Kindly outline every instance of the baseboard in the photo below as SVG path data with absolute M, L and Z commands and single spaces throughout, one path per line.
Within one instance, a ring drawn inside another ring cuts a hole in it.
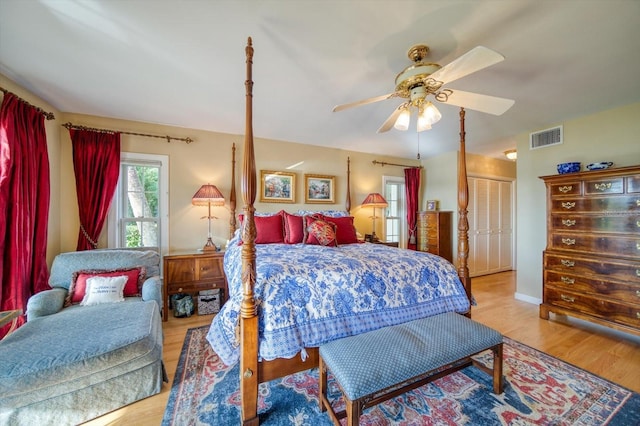
M 520 293 L 516 292 L 513 297 L 517 300 L 523 301 L 529 303 L 538 305 L 542 303 L 542 300 L 537 298 Z

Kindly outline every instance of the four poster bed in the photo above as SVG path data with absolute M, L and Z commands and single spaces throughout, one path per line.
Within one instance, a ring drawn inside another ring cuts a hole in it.
M 300 220 L 304 229 L 312 229 L 313 220 L 330 223 L 339 243 L 333 245 L 292 243 L 288 244 L 260 244 L 256 222 L 272 220 L 256 216 L 254 205 L 257 189 L 252 120 L 252 69 L 253 49 L 250 37 L 246 49 L 246 129 L 241 184 L 244 205 L 240 229 L 231 240 L 225 254 L 225 270 L 229 284 L 229 297 L 219 314 L 214 319 L 207 337 L 213 348 L 225 363 L 240 362 L 241 417 L 244 425 L 258 425 L 258 387 L 259 383 L 318 366 L 318 346 L 327 341 L 414 319 L 452 311 L 470 316 L 471 284 L 467 265 L 468 251 L 468 226 L 467 215 L 468 193 L 465 159 L 464 109 L 460 111 L 460 143 L 458 185 L 458 268 L 434 255 L 367 243 L 341 244 L 341 225 L 353 218 L 318 217 L 297 219 L 283 212 L 269 216 L 286 224 L 288 220 Z M 231 207 L 231 230 L 235 230 L 235 184 L 232 182 Z

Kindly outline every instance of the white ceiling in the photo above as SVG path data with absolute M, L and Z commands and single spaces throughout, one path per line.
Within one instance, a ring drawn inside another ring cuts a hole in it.
M 318 145 L 415 159 L 419 147 L 422 158 L 458 148 L 458 107 L 436 103 L 444 117 L 432 130 L 417 134 L 413 120 L 409 132 L 376 133 L 377 128 L 402 101 L 395 98 L 333 114 L 333 106 L 393 92 L 395 75 L 411 63 L 405 54 L 413 44 L 424 43 L 432 48 L 428 60 L 445 65 L 480 44 L 502 53 L 507 60 L 451 83 L 445 87 L 514 99 L 516 104 L 500 117 L 467 111 L 467 151 L 499 157 L 504 150 L 515 146 L 514 135 L 545 128 L 579 116 L 640 101 L 640 0 L 404 0 L 400 1 L 310 0 L 221 1 L 211 0 L 0 0 L 0 72 L 62 111 L 156 123 L 235 134 L 244 134 L 245 106 L 245 47 L 248 35 L 254 39 L 254 135 L 258 137 Z

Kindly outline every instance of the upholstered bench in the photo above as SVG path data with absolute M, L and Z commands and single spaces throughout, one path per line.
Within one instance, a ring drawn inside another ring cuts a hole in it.
M 489 349 L 493 351 L 493 393 L 502 394 L 503 383 L 502 374 L 502 335 L 498 332 L 457 313 L 446 313 L 332 341 L 319 347 L 320 363 L 319 403 L 321 411 L 327 410 L 335 424 L 339 424 L 339 419 L 347 417 L 347 425 L 358 425 L 362 410 L 473 364 L 472 356 Z M 345 398 L 346 410 L 336 414 L 327 396 L 327 370 L 332 373 Z M 475 365 L 486 371 L 482 365 Z

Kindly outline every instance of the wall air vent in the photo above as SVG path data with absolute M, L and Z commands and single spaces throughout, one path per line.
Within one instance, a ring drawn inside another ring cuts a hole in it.
M 548 129 L 546 129 L 541 131 L 530 133 L 530 149 L 535 149 L 564 143 L 563 142 L 563 125 Z

